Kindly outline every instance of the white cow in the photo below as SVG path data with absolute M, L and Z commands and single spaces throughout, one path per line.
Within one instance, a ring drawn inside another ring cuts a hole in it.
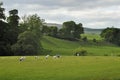
M 49 55 L 46 55 L 45 58 L 48 59 Z
M 54 59 L 58 58 L 56 57 L 58 56 L 53 56 Z
M 35 59 L 38 59 L 38 56 L 35 56 Z
M 24 61 L 26 57 L 20 57 L 19 61 Z

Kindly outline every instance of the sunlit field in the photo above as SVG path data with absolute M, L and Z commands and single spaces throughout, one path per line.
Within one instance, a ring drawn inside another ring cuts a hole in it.
M 120 80 L 120 57 L 113 57 L 111 56 L 107 57 L 103 57 L 95 56 L 93 57 L 89 56 L 85 57 L 65 56 L 60 57 L 62 58 L 56 59 L 52 59 L 54 58 L 50 56 L 47 60 L 43 55 L 41 58 L 41 56 L 37 59 L 36 60 L 34 56 L 30 56 L 32 57 L 26 57 L 26 59 L 24 61 L 20 62 L 19 59 L 21 57 L 0 57 L 0 80 Z
M 44 48 L 53 51 L 49 53 L 48 51 L 48 54 L 55 55 L 55 54 L 68 55 L 72 56 L 74 54 L 73 51 L 78 48 L 85 48 L 83 49 L 87 50 L 89 56 L 101 56 L 108 55 L 112 55 L 117 56 L 115 55 L 120 55 L 120 47 L 110 44 L 106 42 L 102 42 L 96 43 L 89 41 L 88 42 L 72 41 L 63 40 L 47 36 L 44 36 L 41 42 Z M 98 36 L 97 34 L 96 36 Z

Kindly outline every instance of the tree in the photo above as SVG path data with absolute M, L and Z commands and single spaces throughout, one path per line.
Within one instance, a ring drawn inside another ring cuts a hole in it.
M 120 29 L 116 28 L 112 28 L 114 27 L 110 28 L 107 28 L 102 31 L 100 35 L 102 36 L 100 37 L 102 37 L 107 41 L 115 44 L 120 45 Z
M 69 39 L 73 39 L 73 34 L 75 30 L 75 27 L 76 25 L 74 21 L 68 21 L 63 23 L 64 34 L 64 38 Z
M 10 45 L 8 43 L 9 41 L 7 37 L 6 36 L 7 32 L 9 29 L 8 30 L 9 26 L 4 20 L 6 19 L 6 18 L 4 13 L 5 9 L 1 7 L 3 4 L 1 1 L 0 4 L 0 56 L 11 55 L 10 52 L 10 46 L 9 48 Z
M 26 16 L 25 16 L 22 18 L 23 22 L 22 22 L 20 27 L 22 27 L 23 24 L 25 28 L 26 26 L 25 30 L 26 29 L 33 32 L 40 38 L 42 35 L 42 31 L 41 33 L 42 29 L 42 28 L 44 20 L 40 18 L 37 14 L 32 15 Z
M 12 9 L 14 10 L 10 10 L 9 13 L 9 17 L 7 19 L 9 26 L 10 26 L 8 31 L 6 32 L 9 34 L 6 35 L 8 38 L 11 45 L 17 42 L 17 38 L 19 34 L 19 28 L 18 23 L 19 25 L 19 19 L 20 19 L 18 15 L 18 10 L 16 9 Z
M 42 34 L 45 35 L 49 35 L 50 29 L 48 26 L 44 25 L 42 27 Z
M 81 23 L 77 24 L 73 21 L 68 21 L 63 23 L 63 28 L 59 30 L 59 35 L 63 37 L 61 38 L 72 40 L 76 40 L 80 39 L 80 34 L 84 33 L 84 31 L 83 27 Z
M 26 31 L 22 33 L 18 36 L 18 40 L 17 43 L 12 46 L 12 49 L 14 53 L 14 55 L 37 55 L 38 51 L 42 49 L 41 45 L 40 47 L 41 43 L 40 45 L 39 40 L 37 36 L 37 35 L 30 31 Z
M 16 9 L 11 10 L 9 12 L 9 16 L 7 20 L 10 25 L 16 28 L 17 28 L 19 23 L 19 19 L 20 19 L 18 15 L 18 10 Z
M 49 36 L 56 37 L 57 37 L 58 32 L 58 28 L 56 26 L 47 27 L 49 28 Z
M 5 9 L 1 7 L 3 4 L 4 3 L 0 2 L 0 20 L 3 20 L 1 19 L 5 20 L 6 18 L 4 13 Z
M 88 40 L 86 36 L 81 39 L 86 42 Z
M 83 26 L 82 23 L 80 23 L 76 25 L 74 33 L 74 38 L 79 39 L 80 39 L 80 34 L 83 34 L 84 32 Z
M 23 17 L 23 21 L 20 26 L 21 32 L 18 37 L 18 40 L 16 44 L 12 46 L 12 51 L 13 51 L 15 55 L 37 55 L 39 51 L 40 53 L 42 50 L 43 49 L 41 44 L 40 41 L 42 34 L 41 29 L 42 31 L 42 26 L 43 20 L 41 19 L 40 18 L 37 14 L 33 15 Z

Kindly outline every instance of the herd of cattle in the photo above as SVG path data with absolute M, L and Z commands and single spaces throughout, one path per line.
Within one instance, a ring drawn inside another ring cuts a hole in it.
M 54 59 L 61 58 L 61 56 L 60 55 L 51 56 L 53 57 Z M 21 58 L 20 56 L 19 61 L 24 61 L 26 58 L 26 56 L 22 57 Z M 46 54 L 45 59 L 48 59 L 50 56 L 51 55 L 47 55 Z M 34 56 L 36 60 L 37 58 L 38 60 L 39 56 Z

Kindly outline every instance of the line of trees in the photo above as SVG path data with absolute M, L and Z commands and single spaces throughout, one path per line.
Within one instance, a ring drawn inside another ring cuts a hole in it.
M 20 24 L 19 22 L 20 18 L 18 15 L 18 10 L 16 9 L 10 10 L 9 13 L 9 17 L 6 17 L 4 13 L 5 9 L 5 8 L 2 7 L 3 3 L 0 3 L 0 55 L 4 56 L 17 55 L 33 55 L 42 54 L 42 50 L 43 52 L 44 50 L 40 42 L 41 38 L 42 38 L 43 34 L 46 35 L 54 37 L 59 38 L 70 40 L 76 40 L 80 39 L 80 34 L 84 33 L 84 31 L 81 23 L 79 24 L 77 24 L 73 21 L 68 21 L 63 23 L 63 27 L 60 29 L 59 29 L 55 26 L 48 27 L 42 24 L 46 21 L 43 19 L 42 19 L 36 14 L 22 17 L 21 20 Z
M 61 29 L 59 29 L 55 26 L 48 27 L 44 25 L 42 30 L 43 34 L 48 35 L 50 36 L 59 38 L 69 40 L 79 40 L 81 38 L 80 34 L 84 33 L 83 25 L 81 23 L 77 24 L 73 21 L 66 21 L 68 22 L 64 22 Z
M 3 55 L 1 56 L 19 55 L 38 55 L 38 53 L 41 54 L 44 49 L 42 46 L 40 41 L 43 35 L 46 35 L 62 39 L 71 40 L 78 40 L 82 37 L 80 35 L 84 33 L 84 29 L 82 23 L 77 24 L 73 21 L 70 21 L 64 22 L 61 29 L 59 29 L 55 26 L 54 26 L 49 27 L 42 24 L 46 21 L 43 19 L 42 19 L 36 14 L 22 17 L 21 21 L 19 24 L 20 17 L 18 15 L 18 10 L 16 9 L 10 10 L 9 13 L 9 17 L 6 17 L 4 13 L 5 9 L 5 8 L 2 7 L 3 3 L 0 3 L 0 56 Z M 100 35 L 107 41 L 118 45 L 120 46 L 120 29 L 116 28 L 105 28 Z M 88 38 L 84 38 L 85 41 Z
M 25 16 L 21 19 L 24 20 L 20 23 L 19 24 L 20 17 L 18 15 L 18 10 L 16 9 L 10 10 L 9 13 L 9 17 L 6 17 L 4 13 L 5 9 L 3 8 L 2 7 L 3 3 L 0 3 L 0 55 L 4 56 L 17 55 L 37 55 L 37 53 L 42 51 L 42 46 L 40 42 L 40 40 L 42 36 L 41 29 L 42 29 L 42 25 L 44 21 L 42 18 L 41 20 L 39 16 L 35 14 L 36 15 Z

